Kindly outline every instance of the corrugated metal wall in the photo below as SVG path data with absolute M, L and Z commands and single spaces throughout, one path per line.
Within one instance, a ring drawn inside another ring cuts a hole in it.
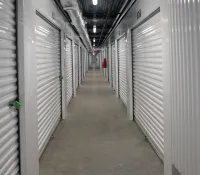
M 3 175 L 15 174 L 19 174 L 19 164 L 20 160 L 19 155 L 19 124 L 18 119 L 19 121 L 18 113 L 15 107 L 9 107 L 10 103 L 15 101 L 18 97 L 17 90 L 18 90 L 17 81 L 17 69 L 16 40 L 15 34 L 16 32 L 16 20 L 15 22 L 16 17 L 15 4 L 17 2 L 13 1 L 0 1 L 0 174 Z
M 200 129 L 200 94 L 199 90 L 200 84 L 200 37 L 200 17 L 200 4 L 199 0 L 187 1 L 180 0 L 176 1 L 171 0 L 169 3 L 169 14 L 170 36 L 170 47 L 171 51 L 170 55 L 171 67 L 171 97 L 172 137 L 172 162 L 181 175 L 200 175 L 200 150 L 200 135 L 199 137 Z

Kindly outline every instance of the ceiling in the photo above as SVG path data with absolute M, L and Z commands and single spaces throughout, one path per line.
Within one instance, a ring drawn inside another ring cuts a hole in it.
M 97 39 L 96 40 L 95 45 L 96 47 L 101 46 L 101 45 L 108 33 L 115 19 L 119 13 L 124 4 L 128 2 L 125 0 L 98 0 L 98 4 L 95 6 L 93 5 L 92 0 L 78 0 L 78 2 L 83 14 L 83 16 L 87 24 L 86 25 L 91 42 L 93 45 L 93 38 Z M 97 27 L 97 32 L 95 33 L 93 33 L 93 25 L 96 25 Z

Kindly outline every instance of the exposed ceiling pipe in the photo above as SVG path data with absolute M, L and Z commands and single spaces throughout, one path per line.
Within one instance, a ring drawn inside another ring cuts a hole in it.
M 110 30 L 102 43 L 103 46 L 104 44 L 108 39 L 117 27 L 125 15 L 128 11 L 133 5 L 136 1 L 137 0 L 127 0 L 123 7 L 121 8 L 120 13 L 115 20 L 111 28 L 110 29 Z
M 100 42 L 102 37 L 102 34 L 106 25 L 107 25 L 107 21 L 111 10 L 114 3 L 114 2 L 113 0 L 110 6 L 107 14 L 105 23 L 104 24 L 103 28 L 101 32 L 100 41 L 99 39 L 98 46 Z
M 85 22 L 82 16 L 82 14 L 78 4 L 77 0 L 60 0 L 61 3 L 63 8 L 69 15 L 72 21 L 72 23 L 76 28 L 79 34 L 84 41 L 86 41 L 87 48 L 90 50 L 92 50 L 92 48 L 89 36 L 87 30 L 85 26 Z

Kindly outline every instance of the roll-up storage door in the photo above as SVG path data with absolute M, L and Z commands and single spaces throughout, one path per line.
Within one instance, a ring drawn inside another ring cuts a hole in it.
M 92 64 L 92 62 L 91 53 L 89 56 L 89 68 L 91 68 Z
M 60 120 L 61 116 L 61 71 L 60 40 L 60 30 L 45 18 L 41 14 L 37 12 L 36 17 L 36 60 L 37 66 L 36 64 L 37 72 L 37 105 L 38 127 L 38 138 L 39 154 L 41 155 L 47 144 L 55 128 Z
M 109 58 L 110 60 L 109 53 L 109 47 L 107 47 L 107 78 L 109 82 L 111 80 L 109 79 L 110 77 L 109 73 L 110 69 L 109 71 L 110 67 L 110 62 Z
M 112 62 L 111 60 L 112 74 L 112 85 L 115 91 L 116 89 L 116 67 L 115 52 L 115 44 L 112 44 L 111 47 L 111 56 Z
M 73 96 L 73 63 L 72 46 L 72 40 L 70 40 L 70 39 L 66 37 L 65 42 L 66 51 L 65 66 L 65 70 L 66 76 L 65 74 L 66 82 L 65 80 L 66 84 L 66 91 L 67 91 L 66 95 L 67 107 L 70 102 Z
M 107 75 L 108 65 L 108 60 L 107 53 L 107 49 L 105 49 L 105 57 L 103 58 L 106 58 L 107 68 L 105 70 L 104 68 L 105 76 L 107 79 Z
M 132 35 L 133 61 L 133 79 L 134 95 L 133 93 L 134 101 L 134 114 L 136 122 L 137 122 L 147 136 L 149 140 L 152 144 L 160 157 L 163 159 L 164 153 L 164 127 L 163 104 L 163 71 L 162 48 L 161 25 L 160 18 L 160 14 L 156 14 L 156 15 L 132 31 Z
M 86 66 L 86 50 L 84 48 L 84 55 L 83 68 L 83 74 L 85 78 Z
M 79 45 L 75 44 L 75 54 L 76 64 L 75 68 L 76 66 L 76 72 L 75 70 L 76 73 L 76 77 L 75 75 L 76 79 L 76 90 L 78 88 L 79 84 L 79 59 L 78 50 L 78 46 Z
M 86 71 L 87 73 L 88 67 L 88 54 L 86 50 L 86 59 L 85 63 Z
M 84 64 L 85 56 L 85 52 L 83 48 L 82 51 L 82 81 L 84 77 Z
M 85 78 L 86 70 L 86 65 L 87 53 L 85 48 L 84 57 L 84 76 Z
M 125 36 L 123 37 L 119 40 L 118 41 L 118 58 L 119 74 L 119 96 L 121 100 L 122 100 L 126 107 L 127 105 L 127 72 L 126 55 L 126 40 Z
M 80 47 L 80 59 L 79 70 L 79 74 L 80 76 L 79 77 L 81 83 L 82 81 L 82 62 L 83 54 L 82 47 Z
M 16 46 L 16 11 L 15 0 L 8 0 L 4 1 L 0 1 L 0 44 L 0 175 L 15 175 L 19 174 L 19 151 L 18 153 L 19 147 L 19 136 L 18 132 L 19 127 L 18 114 L 17 110 L 13 107 L 9 107 L 9 103 L 14 102 L 18 98 L 17 91 L 17 69 Z

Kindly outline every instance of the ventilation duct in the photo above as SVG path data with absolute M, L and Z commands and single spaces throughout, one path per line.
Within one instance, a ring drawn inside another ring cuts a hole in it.
M 90 38 L 89 38 L 87 30 L 85 26 L 85 21 L 83 19 L 81 11 L 78 4 L 77 0 L 60 0 L 61 4 L 62 4 L 63 8 L 69 15 L 72 21 L 72 26 L 73 24 L 76 28 L 79 34 L 83 41 L 87 42 L 85 43 L 88 49 L 88 50 L 92 50 L 91 41 L 90 43 Z

